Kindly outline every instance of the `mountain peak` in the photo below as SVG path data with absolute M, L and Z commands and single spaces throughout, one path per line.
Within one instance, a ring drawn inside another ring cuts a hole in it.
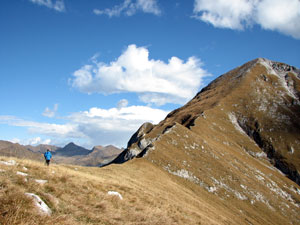
M 287 75 L 285 74 L 290 72 L 293 73 L 299 78 L 300 78 L 300 70 L 293 66 L 291 66 L 287 64 L 270 60 L 263 58 L 258 58 L 257 61 L 259 63 L 267 68 L 268 72 L 268 73 L 276 75 L 281 77 Z
M 144 125 L 132 136 L 126 149 L 112 163 L 122 163 L 135 157 L 141 157 L 180 179 L 185 180 L 185 185 L 195 185 L 194 191 L 200 189 L 220 198 L 223 202 L 237 206 L 241 209 L 251 208 L 257 215 L 263 211 L 272 214 L 269 221 L 274 221 L 274 217 L 281 217 L 288 221 L 291 217 L 287 213 L 300 219 L 297 213 L 300 206 L 300 198 L 298 193 L 300 181 L 300 87 L 299 70 L 292 66 L 262 58 L 258 58 L 238 67 L 219 77 L 204 88 L 190 101 L 185 105 L 169 114 L 163 121 L 149 129 Z M 285 203 L 285 210 L 281 205 Z
M 79 146 L 77 145 L 73 142 L 68 143 L 65 147 L 68 146 Z
M 182 107 L 173 111 L 162 121 L 158 125 L 151 127 L 148 132 L 141 133 L 141 127 L 131 138 L 128 146 L 115 162 L 120 163 L 135 157 L 142 157 L 147 152 L 152 152 L 145 157 L 157 156 L 157 150 L 153 151 L 165 136 L 173 130 L 188 128 L 195 135 L 205 143 L 210 143 L 210 147 L 217 145 L 216 140 L 223 140 L 224 144 L 232 141 L 232 145 L 240 146 L 237 151 L 248 149 L 247 152 L 264 152 L 272 164 L 279 169 L 294 181 L 300 184 L 300 156 L 293 152 L 299 152 L 300 114 L 300 70 L 285 63 L 277 62 L 262 58 L 258 58 L 238 67 L 219 77 L 204 88 L 189 102 Z M 197 140 L 190 145 L 205 146 Z M 160 155 L 173 154 L 168 150 Z M 178 142 L 179 136 L 171 142 Z M 184 150 L 187 144 L 181 143 Z
M 90 153 L 91 151 L 75 144 L 76 143 L 71 142 L 64 147 L 60 149 L 55 152 L 56 155 L 66 156 L 71 157 L 69 156 L 82 155 L 86 155 Z

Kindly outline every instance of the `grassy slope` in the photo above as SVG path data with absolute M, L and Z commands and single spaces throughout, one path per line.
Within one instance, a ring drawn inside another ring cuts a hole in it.
M 173 112 L 163 121 L 142 138 L 146 141 L 159 137 L 153 141 L 145 158 L 172 174 L 183 177 L 187 180 L 186 186 L 190 185 L 195 194 L 204 190 L 211 193 L 206 196 L 217 195 L 216 204 L 222 202 L 226 205 L 224 212 L 231 211 L 234 215 L 231 221 L 235 224 L 285 224 L 300 224 L 299 208 L 300 204 L 300 186 L 288 179 L 272 165 L 261 149 L 242 129 L 237 120 L 245 121 L 251 125 L 252 118 L 258 122 L 261 136 L 266 140 L 270 140 L 287 160 L 299 169 L 299 131 L 296 124 L 299 120 L 295 112 L 297 106 L 293 106 L 287 110 L 290 99 L 284 92 L 277 77 L 268 74 L 268 80 L 264 81 L 263 74 L 267 74 L 266 68 L 258 64 L 254 66 L 248 75 L 240 76 L 240 70 L 248 71 L 248 64 L 229 72 L 227 76 L 223 76 L 219 78 L 187 104 L 181 108 Z M 287 152 L 290 145 L 295 149 L 293 153 Z M 135 142 L 131 148 L 136 149 L 140 142 Z M 299 84 L 299 80 L 295 80 L 294 84 Z M 191 124 L 190 129 L 185 128 Z M 240 223 L 236 217 L 242 220 Z
M 113 165 L 103 168 L 93 168 L 57 165 L 52 165 L 48 168 L 44 164 L 33 161 L 16 159 L 18 166 L 10 166 L 0 165 L 0 169 L 5 170 L 0 173 L 0 224 L 108 224 L 230 224 L 230 220 L 238 224 L 241 220 L 229 211 L 222 203 L 216 203 L 213 195 L 208 197 L 205 191 L 197 191 L 197 196 L 190 183 L 185 184 L 184 180 L 174 177 L 143 159 L 134 160 L 122 165 Z M 23 194 L 27 192 L 38 194 L 46 202 L 53 212 L 51 217 L 41 216 L 33 206 L 33 202 Z M 107 194 L 108 191 L 117 191 L 123 196 L 123 200 Z M 44 179 L 49 181 L 45 184 L 38 184 L 34 179 Z M 16 174 L 18 170 L 29 174 L 26 178 Z M 1 160 L 8 160 L 8 158 L 1 157 Z M 28 171 L 24 171 L 24 167 L 28 168 Z

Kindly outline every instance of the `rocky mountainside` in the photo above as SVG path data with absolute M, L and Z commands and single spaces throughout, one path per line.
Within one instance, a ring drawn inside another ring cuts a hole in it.
M 122 163 L 136 157 L 142 157 L 175 176 L 186 181 L 185 185 L 191 186 L 196 195 L 204 190 L 211 195 L 217 196 L 221 204 L 225 204 L 228 210 L 246 217 L 245 224 L 300 224 L 299 210 L 300 204 L 300 101 L 300 72 L 297 68 L 281 63 L 260 58 L 249 62 L 221 76 L 199 92 L 193 99 L 184 106 L 170 113 L 165 119 L 155 126 L 149 123 L 143 124 L 130 140 L 127 148 L 111 163 Z

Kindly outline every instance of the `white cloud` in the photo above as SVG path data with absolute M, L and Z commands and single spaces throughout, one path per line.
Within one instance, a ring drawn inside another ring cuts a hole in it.
M 46 108 L 42 115 L 47 116 L 45 117 L 53 118 L 55 115 L 58 109 L 58 104 L 54 104 L 54 108 L 52 109 L 51 109 L 47 107 Z
M 22 141 L 18 138 L 14 138 L 10 140 L 7 141 L 14 143 L 16 143 L 20 144 L 21 142 Z
M 30 139 L 29 142 L 30 145 L 36 145 L 40 143 L 41 142 L 41 138 L 39 137 L 35 137 L 37 138 Z
M 65 5 L 63 0 L 57 0 L 54 2 L 51 1 L 53 0 L 28 0 L 31 2 L 35 4 L 48 7 L 48 8 L 56 10 L 56 11 L 61 12 L 65 11 Z
M 137 11 L 141 11 L 145 13 L 150 13 L 156 15 L 160 15 L 161 11 L 158 6 L 156 0 L 134 0 L 136 1 L 130 0 L 125 0 L 122 4 L 114 6 L 113 8 L 109 9 L 108 8 L 103 10 L 95 9 L 93 10 L 94 14 L 99 15 L 106 15 L 110 17 L 116 16 L 120 16 L 122 14 L 126 14 L 124 15 L 130 16 L 134 15 Z
M 123 107 L 119 108 L 103 109 L 95 107 L 85 111 L 74 113 L 66 117 L 67 122 L 63 124 L 40 123 L 32 121 L 28 121 L 12 116 L 0 116 L 0 123 L 20 127 L 26 127 L 30 133 L 41 135 L 49 137 L 49 139 L 43 139 L 39 137 L 21 141 L 18 139 L 14 139 L 19 143 L 36 145 L 42 143 L 46 144 L 50 143 L 62 143 L 66 144 L 69 140 L 76 141 L 76 143 L 83 142 L 89 147 L 100 144 L 103 145 L 113 144 L 120 147 L 126 147 L 127 142 L 135 131 L 145 122 L 150 122 L 156 124 L 165 118 L 168 112 L 166 111 L 145 106 L 126 106 L 125 101 L 123 101 Z
M 20 118 L 13 116 L 0 116 L 0 124 L 7 124 L 12 126 L 23 127 L 27 127 L 29 132 L 33 133 L 46 135 L 61 138 L 71 137 L 74 138 L 80 138 L 85 137 L 85 135 L 79 132 L 78 132 L 76 124 L 67 123 L 65 124 L 59 124 L 43 123 L 32 121 L 24 120 Z
M 119 101 L 117 105 L 117 108 L 120 109 L 126 107 L 128 104 L 128 100 L 124 99 L 123 99 Z
M 36 145 L 43 144 L 47 145 L 51 144 L 51 139 L 43 139 L 40 137 L 34 137 L 36 138 L 31 138 L 22 140 L 18 138 L 14 138 L 10 140 L 9 141 L 13 143 L 16 143 L 24 145 Z
M 297 39 L 300 39 L 300 0 L 264 0 L 260 2 L 257 8 L 257 13 L 256 17 L 257 23 L 261 25 L 265 29 L 273 30 L 278 31 L 287 35 L 289 35 Z
M 144 47 L 138 47 L 134 45 L 129 45 L 128 47 L 118 59 L 107 64 L 100 62 L 95 63 L 91 65 L 85 65 L 81 68 L 73 73 L 73 79 L 70 79 L 72 86 L 79 89 L 81 92 L 90 93 L 99 93 L 108 94 L 126 92 L 134 92 L 138 94 L 141 100 L 147 103 L 154 103 L 158 105 L 162 105 L 168 103 L 177 103 L 182 104 L 188 101 L 198 92 L 202 82 L 202 78 L 209 75 L 205 70 L 201 68 L 202 64 L 198 58 L 194 57 L 190 57 L 186 62 L 174 56 L 166 63 L 160 60 L 149 59 L 149 51 Z
M 44 140 L 40 137 L 34 137 L 36 138 L 32 138 L 28 140 L 24 141 L 23 140 L 23 144 L 33 145 L 46 144 L 47 144 L 47 145 L 51 143 L 51 139 L 44 139 Z
M 211 24 L 216 27 L 242 30 L 246 27 L 254 24 L 258 24 L 264 29 L 274 30 L 293 37 L 300 40 L 300 0 L 218 0 L 214 1 L 200 0 L 195 0 L 194 9 L 194 17 L 203 21 Z
M 217 27 L 225 28 L 238 29 L 243 29 L 245 21 L 247 24 L 248 17 L 251 13 L 253 9 L 253 2 L 256 0 L 217 0 L 213 1 L 201 0 L 195 0 L 194 11 L 198 16 L 196 17 Z M 198 15 L 199 12 L 202 15 Z
M 131 106 L 129 107 L 116 108 L 106 109 L 96 108 L 92 108 L 86 111 L 75 113 L 69 116 L 68 119 L 78 126 L 78 130 L 83 133 L 89 138 L 89 142 L 94 145 L 99 144 L 105 145 L 106 144 L 114 144 L 120 147 L 126 147 L 127 142 L 135 131 L 145 122 L 150 122 L 155 124 L 159 122 L 165 118 L 168 112 L 166 111 L 145 106 Z

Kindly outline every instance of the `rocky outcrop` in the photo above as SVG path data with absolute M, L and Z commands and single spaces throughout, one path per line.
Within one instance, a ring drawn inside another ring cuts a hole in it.
M 153 139 L 149 138 L 145 138 L 145 135 L 149 133 L 153 129 L 154 125 L 148 122 L 146 122 L 133 134 L 129 141 L 126 149 L 116 158 L 111 162 L 108 164 L 118 164 L 123 163 L 133 158 L 138 156 L 141 153 L 148 147 L 152 145 Z

